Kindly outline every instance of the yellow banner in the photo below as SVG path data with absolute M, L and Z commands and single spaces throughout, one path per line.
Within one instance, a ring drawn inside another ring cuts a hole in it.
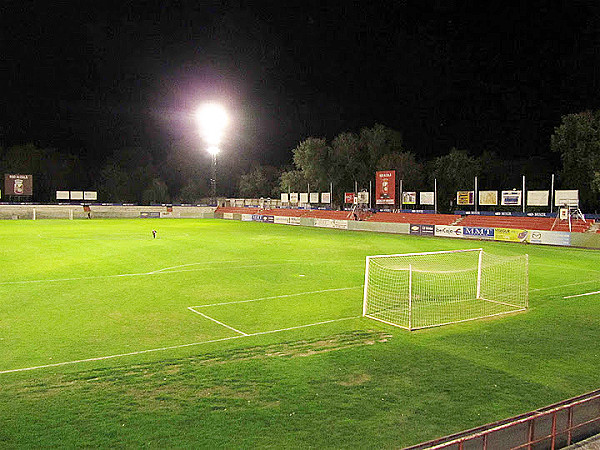
M 494 235 L 494 240 L 500 241 L 519 242 L 526 242 L 529 234 L 528 230 L 517 229 L 495 228 Z

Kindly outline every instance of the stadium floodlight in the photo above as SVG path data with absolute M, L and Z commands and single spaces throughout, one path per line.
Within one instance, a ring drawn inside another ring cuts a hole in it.
M 528 306 L 528 255 L 509 257 L 489 254 L 480 249 L 374 256 L 367 257 L 365 278 L 363 316 L 410 330 L 438 326 L 526 310 Z
M 212 159 L 210 184 L 211 192 L 211 204 L 217 204 L 216 185 L 217 187 L 217 155 L 219 152 L 219 145 L 222 141 L 225 129 L 229 121 L 227 112 L 221 105 L 213 103 L 208 103 L 199 108 L 196 114 L 196 118 L 203 139 L 208 146 L 207 150 L 211 155 Z

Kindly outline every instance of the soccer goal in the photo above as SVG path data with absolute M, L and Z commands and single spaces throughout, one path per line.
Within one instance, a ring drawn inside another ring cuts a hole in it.
M 510 257 L 489 254 L 480 249 L 461 250 L 391 255 L 368 256 L 366 260 L 363 311 L 364 316 L 392 325 L 411 330 L 438 326 L 526 310 L 528 306 L 528 255 Z

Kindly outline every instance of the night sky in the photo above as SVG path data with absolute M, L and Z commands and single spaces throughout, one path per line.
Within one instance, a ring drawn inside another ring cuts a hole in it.
M 2 60 L 0 74 L 4 90 L 0 110 L 0 146 L 32 142 L 77 154 L 82 158 L 97 162 L 124 147 L 149 147 L 160 160 L 174 144 L 202 148 L 192 117 L 194 109 L 205 100 L 219 100 L 231 111 L 232 121 L 222 154 L 248 167 L 252 163 L 280 165 L 291 161 L 291 150 L 303 139 L 313 135 L 331 138 L 343 131 L 355 131 L 379 123 L 403 132 L 407 149 L 424 159 L 447 153 L 454 146 L 476 154 L 489 149 L 506 158 L 548 154 L 550 136 L 562 115 L 600 107 L 600 4 L 596 1 L 545 2 L 417 1 L 345 1 L 261 2 L 241 1 L 53 2 L 45 1 L 5 1 L 2 5 Z

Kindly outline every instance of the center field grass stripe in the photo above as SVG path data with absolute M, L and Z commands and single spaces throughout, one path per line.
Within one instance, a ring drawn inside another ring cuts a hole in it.
M 563 284 L 559 285 L 542 288 L 534 288 L 530 289 L 531 292 L 535 291 L 554 290 L 570 286 L 576 286 L 585 284 L 594 283 L 600 282 L 600 279 L 593 279 L 595 280 L 591 280 L 580 282 Z
M 199 308 L 217 306 L 243 303 L 252 302 L 271 299 L 284 298 L 294 297 L 298 296 L 330 292 L 349 290 L 356 289 L 363 289 L 363 285 L 359 286 L 341 288 L 337 288 L 322 290 L 302 292 L 300 293 L 288 294 L 251 299 L 217 303 L 202 305 L 194 306 L 188 308 Z
M 236 328 L 230 326 L 211 317 L 198 311 L 197 311 L 192 307 L 188 307 L 188 309 L 197 314 L 220 325 L 242 335 L 247 336 L 248 334 L 236 329 Z
M 343 318 L 335 319 L 280 329 L 241 335 L 231 336 L 223 338 L 184 344 L 125 353 L 96 357 L 50 364 L 15 369 L 1 370 L 0 374 L 4 374 L 29 371 L 47 368 L 57 367 L 76 364 L 106 360 L 155 352 L 165 351 L 206 344 L 220 342 L 242 338 L 269 334 L 316 326 L 336 322 L 360 318 L 362 316 L 352 316 Z
M 567 296 L 563 297 L 563 299 L 566 299 L 580 297 L 592 295 L 600 294 L 600 291 L 593 291 L 595 292 L 591 292 L 579 294 Z

